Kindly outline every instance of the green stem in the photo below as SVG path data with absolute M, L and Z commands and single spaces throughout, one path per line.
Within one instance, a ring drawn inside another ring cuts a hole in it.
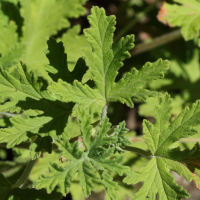
M 107 111 L 108 105 L 106 104 L 103 108 L 101 118 L 100 124 L 106 116 L 107 115 Z
M 151 153 L 136 147 L 127 146 L 121 149 L 124 149 L 122 150 L 130 151 L 145 157 L 150 157 L 153 155 Z
M 22 175 L 19 179 L 12 187 L 13 188 L 18 188 L 22 187 L 24 183 L 25 183 L 28 178 L 35 163 L 37 159 L 35 160 L 30 160 L 30 161 L 25 169 L 25 170 Z
M 8 117 L 12 117 L 18 115 L 19 116 L 23 116 L 20 114 L 16 114 L 4 112 L 0 112 L 0 115 L 4 115 Z
M 124 27 L 121 30 L 116 36 L 114 39 L 115 43 L 116 42 L 128 32 L 136 23 L 155 7 L 156 3 L 160 0 L 156 0 L 155 2 L 150 5 L 145 9 L 141 12 L 139 13 L 135 16 L 134 16 L 133 20 L 132 20 Z
M 182 36 L 180 30 L 175 30 L 175 31 L 168 33 L 154 39 L 149 43 L 144 43 L 136 45 L 130 52 L 131 56 L 135 56 L 136 55 L 150 50 L 160 46 L 168 43 L 183 37 Z

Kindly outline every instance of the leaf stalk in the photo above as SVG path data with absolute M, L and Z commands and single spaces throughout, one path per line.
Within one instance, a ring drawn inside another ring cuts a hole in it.
M 35 160 L 30 160 L 22 175 L 18 180 L 12 187 L 13 188 L 21 188 L 27 180 L 32 170 L 33 166 L 34 166 L 36 161 L 37 161 L 37 159 Z
M 145 157 L 151 157 L 152 156 L 151 152 L 146 151 L 136 147 L 126 146 L 123 148 L 121 147 L 123 150 L 130 151 Z

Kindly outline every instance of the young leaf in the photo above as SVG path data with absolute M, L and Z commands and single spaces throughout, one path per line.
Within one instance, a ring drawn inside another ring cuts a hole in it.
M 38 190 L 40 191 L 33 189 L 28 189 L 12 188 L 12 186 L 4 176 L 0 172 L 0 194 L 1 200 L 9 200 L 13 199 L 22 200 L 27 200 L 27 196 L 29 200 L 60 200 L 61 196 L 61 194 L 57 192 L 52 192 L 51 194 L 47 194 L 45 190 Z
M 76 173 L 79 173 L 77 178 L 80 182 L 80 184 L 86 197 L 89 196 L 94 189 L 94 182 L 102 183 L 107 189 L 111 199 L 117 199 L 114 190 L 119 188 L 118 183 L 113 183 L 112 178 L 106 171 L 111 172 L 115 172 L 121 176 L 130 172 L 128 167 L 120 165 L 122 158 L 121 156 L 113 158 L 109 158 L 114 152 L 115 148 L 110 145 L 117 141 L 117 137 L 108 137 L 106 134 L 109 129 L 111 125 L 108 121 L 108 117 L 105 117 L 100 126 L 97 133 L 93 137 L 92 134 L 91 117 L 84 114 L 81 123 L 82 140 L 85 147 L 85 151 L 81 151 L 80 147 L 77 141 L 71 144 L 67 141 L 62 142 L 62 141 L 56 143 L 59 148 L 62 152 L 62 154 L 66 162 L 60 165 L 50 163 L 49 168 L 49 173 L 41 176 L 38 178 L 40 179 L 35 182 L 35 186 L 37 189 L 46 188 L 49 194 L 57 185 L 59 188 L 63 195 L 64 195 L 70 191 L 71 183 L 73 180 Z
M 125 152 L 121 149 L 121 147 L 125 147 L 126 146 L 131 145 L 131 141 L 130 143 L 129 138 L 125 137 L 124 134 L 128 133 L 129 129 L 128 130 L 125 126 L 125 124 L 126 126 L 125 121 L 122 122 L 118 124 L 120 125 L 118 127 L 114 129 L 114 134 L 118 139 L 118 141 L 114 144 L 116 148 L 116 150 L 114 151 L 121 153 Z
M 194 180 L 198 189 L 200 185 L 200 170 L 199 172 L 200 161 L 199 157 L 200 149 L 198 144 L 191 150 L 187 149 L 182 151 L 178 148 L 171 148 L 172 144 L 178 141 L 182 138 L 188 137 L 197 133 L 194 127 L 200 124 L 200 101 L 195 102 L 190 109 L 187 106 L 180 115 L 169 125 L 169 121 L 171 110 L 171 101 L 170 96 L 166 93 L 162 98 L 160 103 L 161 104 L 155 107 L 155 123 L 153 124 L 145 120 L 143 124 L 144 130 L 144 139 L 152 154 L 151 159 L 147 165 L 139 170 L 135 170 L 134 172 L 124 179 L 124 182 L 131 184 L 135 184 L 142 181 L 144 183 L 142 187 L 139 191 L 132 199 L 140 199 L 142 200 L 146 198 L 152 199 L 156 199 L 156 194 L 158 194 L 158 198 L 164 200 L 171 199 L 178 200 L 189 197 L 189 194 L 180 186 L 175 182 L 175 178 L 170 173 L 170 171 L 174 171 L 180 175 L 184 176 L 188 182 Z
M 153 92 L 142 88 L 148 83 L 154 80 L 165 77 L 163 73 L 169 68 L 169 62 L 165 61 L 159 60 L 152 64 L 150 63 L 146 63 L 142 70 L 138 71 L 134 68 L 123 78 L 119 82 L 115 82 L 118 71 L 123 65 L 122 61 L 130 56 L 128 50 L 134 47 L 133 43 L 134 39 L 133 35 L 127 36 L 121 39 L 117 44 L 113 44 L 113 33 L 115 29 L 115 16 L 106 17 L 104 9 L 96 7 L 92 7 L 91 14 L 88 18 L 91 26 L 91 28 L 85 30 L 84 33 L 92 48 L 86 48 L 81 51 L 86 61 L 86 63 L 94 77 L 94 81 L 97 89 L 92 89 L 87 85 L 83 85 L 76 80 L 72 85 L 60 79 L 57 83 L 53 83 L 49 88 L 52 92 L 61 96 L 63 101 L 69 102 L 70 101 L 80 104 L 83 109 L 89 108 L 92 109 L 101 110 L 105 103 L 111 101 L 119 101 L 122 103 L 126 103 L 128 106 L 133 107 L 132 96 L 140 100 L 146 100 L 148 97 L 160 95 L 156 92 Z
M 162 7 L 162 11 L 164 11 L 163 15 L 159 17 L 160 21 L 164 22 L 166 21 L 172 26 L 176 26 L 181 27 L 181 32 L 183 36 L 186 41 L 190 40 L 194 38 L 198 38 L 200 36 L 199 31 L 200 33 L 200 23 L 199 25 L 200 17 L 200 4 L 199 0 L 194 0 L 190 1 L 186 0 L 173 0 L 174 2 L 179 4 L 171 4 L 165 3 Z

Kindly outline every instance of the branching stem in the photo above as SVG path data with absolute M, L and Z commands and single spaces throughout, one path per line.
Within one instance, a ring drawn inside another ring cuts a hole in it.
M 171 42 L 178 39 L 182 38 L 182 36 L 180 30 L 175 30 L 175 31 L 165 34 L 161 36 L 157 37 L 150 42 L 148 43 L 142 43 L 135 46 L 130 52 L 131 56 L 135 56 L 136 55 L 150 50 L 163 45 Z

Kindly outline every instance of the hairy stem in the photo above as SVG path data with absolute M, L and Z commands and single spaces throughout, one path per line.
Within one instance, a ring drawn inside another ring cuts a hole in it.
M 0 115 L 4 116 L 2 115 L 4 115 L 8 117 L 12 117 L 18 115 L 19 116 L 23 116 L 20 114 L 16 114 L 5 112 L 0 112 Z
M 153 155 L 149 152 L 136 147 L 127 146 L 121 149 L 124 149 L 122 150 L 130 151 L 145 157 L 149 157 Z
M 102 122 L 105 117 L 106 117 L 107 113 L 108 104 L 106 104 L 103 108 L 101 118 L 100 124 Z
M 124 28 L 123 26 L 123 30 L 122 28 L 121 30 L 116 36 L 114 39 L 115 43 L 116 42 L 128 32 L 136 23 L 155 7 L 156 3 L 160 0 L 156 0 L 155 2 L 150 5 L 145 9 L 141 12 L 139 13 L 135 16 L 133 18 Z
M 35 160 L 30 160 L 26 168 L 25 169 L 25 170 L 22 175 L 19 179 L 12 187 L 13 188 L 18 188 L 22 187 L 24 183 L 25 183 L 28 178 L 35 163 L 37 159 Z
M 163 45 L 167 43 L 171 42 L 178 39 L 182 37 L 180 30 L 176 30 L 174 31 L 161 36 L 154 39 L 149 43 L 142 43 L 135 46 L 130 52 L 131 56 L 135 56 L 136 55 L 150 50 Z

